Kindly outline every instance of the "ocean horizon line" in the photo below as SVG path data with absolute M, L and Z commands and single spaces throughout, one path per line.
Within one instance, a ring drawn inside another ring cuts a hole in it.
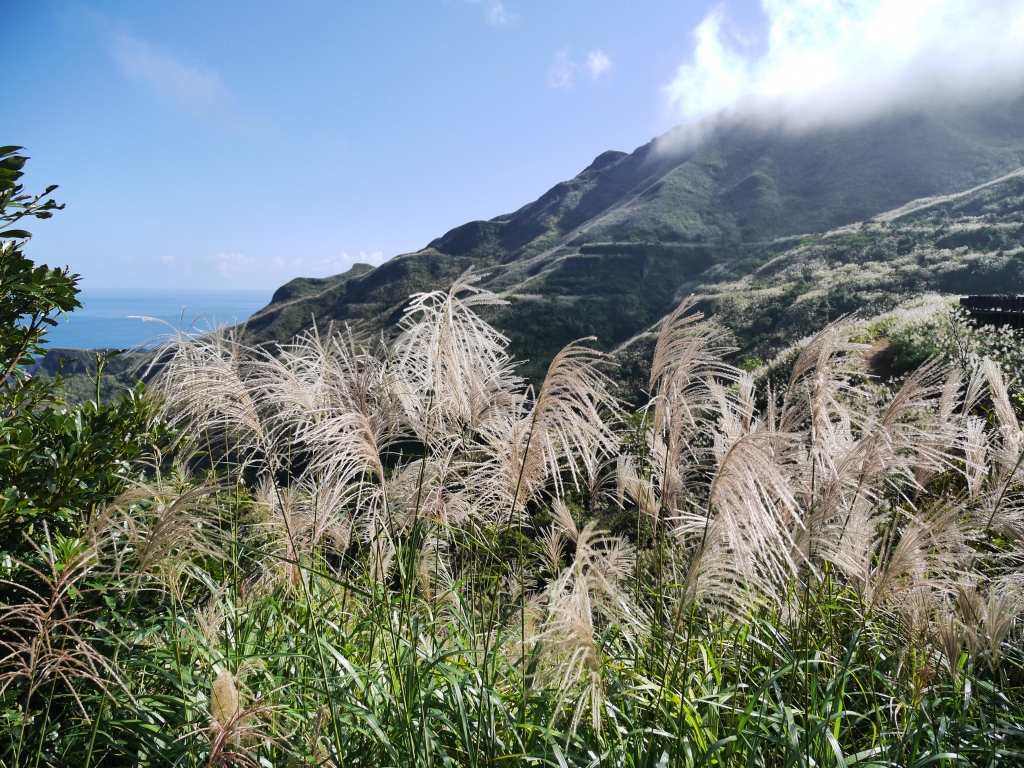
M 127 349 L 141 346 L 163 335 L 152 320 L 161 321 L 174 329 L 208 330 L 204 324 L 213 330 L 213 325 L 242 323 L 269 303 L 274 291 L 270 289 L 175 288 L 151 287 L 147 288 L 83 288 L 79 295 L 82 307 L 57 319 L 57 325 L 47 334 L 50 348 L 93 350 L 112 349 Z

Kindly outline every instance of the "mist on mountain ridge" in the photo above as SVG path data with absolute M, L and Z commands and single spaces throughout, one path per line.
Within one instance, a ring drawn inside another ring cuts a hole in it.
M 732 27 L 728 5 L 715 5 L 692 32 L 694 46 L 691 60 L 681 65 L 663 90 L 668 114 L 682 126 L 669 132 L 658 147 L 671 152 L 699 140 L 712 127 L 727 122 L 798 132 L 823 126 L 847 125 L 873 120 L 892 113 L 940 107 L 961 109 L 1014 98 L 1024 92 L 1024 4 L 1002 0 L 980 3 L 965 0 L 761 0 L 766 29 L 761 36 L 741 35 Z

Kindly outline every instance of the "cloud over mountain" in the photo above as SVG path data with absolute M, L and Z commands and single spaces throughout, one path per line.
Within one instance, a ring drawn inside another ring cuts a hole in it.
M 901 104 L 953 99 L 984 99 L 1019 91 L 1024 85 L 1024 3 L 1013 0 L 761 0 L 768 27 L 762 39 L 745 39 L 731 29 L 727 6 L 714 7 L 693 32 L 695 44 L 692 60 L 680 67 L 664 91 L 674 118 L 686 121 L 697 119 L 725 108 L 773 110 L 791 124 L 864 118 Z

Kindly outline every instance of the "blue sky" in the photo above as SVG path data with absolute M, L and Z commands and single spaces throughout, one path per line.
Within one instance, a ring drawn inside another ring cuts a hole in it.
M 455 225 L 512 211 L 579 171 L 605 149 L 631 150 L 671 127 L 751 95 L 779 98 L 872 90 L 921 65 L 922 57 L 972 62 L 970 51 L 991 50 L 993 29 L 1007 39 L 999 66 L 1013 72 L 1024 29 L 1023 4 L 990 0 L 997 11 L 976 24 L 980 45 L 961 30 L 975 5 L 964 0 L 735 0 L 723 3 L 640 0 L 396 0 L 333 2 L 154 2 L 42 0 L 8 6 L 4 12 L 5 130 L 0 142 L 24 145 L 31 157 L 26 180 L 33 189 L 57 182 L 68 209 L 38 226 L 29 253 L 39 261 L 72 266 L 90 287 L 272 288 L 297 275 L 321 276 L 417 249 Z M 978 81 L 969 69 L 958 70 L 968 90 Z M 949 50 L 950 31 L 971 50 Z M 975 69 L 994 72 L 992 61 L 977 59 Z
M 92 286 L 274 287 L 297 275 L 331 275 L 357 260 L 377 260 L 420 248 L 455 225 L 512 211 L 584 168 L 598 153 L 612 148 L 630 151 L 676 123 L 662 91 L 692 47 L 690 33 L 710 6 L 698 3 L 531 0 L 432 0 L 365 2 L 43 2 L 7 7 L 3 58 L 7 96 L 18 120 L 8 122 L 2 142 L 25 145 L 32 156 L 27 181 L 34 188 L 57 182 L 68 209 L 36 229 L 30 253 L 39 261 L 70 264 Z

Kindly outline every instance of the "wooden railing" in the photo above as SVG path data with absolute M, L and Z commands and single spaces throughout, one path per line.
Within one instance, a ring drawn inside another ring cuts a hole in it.
M 960 299 L 960 305 L 968 311 L 1024 313 L 1024 296 L 1006 295 L 983 295 L 979 296 L 968 296 Z
M 974 295 L 960 298 L 960 306 L 979 322 L 999 325 L 1008 324 L 1017 327 L 1024 327 L 1024 296 L 1016 295 Z

